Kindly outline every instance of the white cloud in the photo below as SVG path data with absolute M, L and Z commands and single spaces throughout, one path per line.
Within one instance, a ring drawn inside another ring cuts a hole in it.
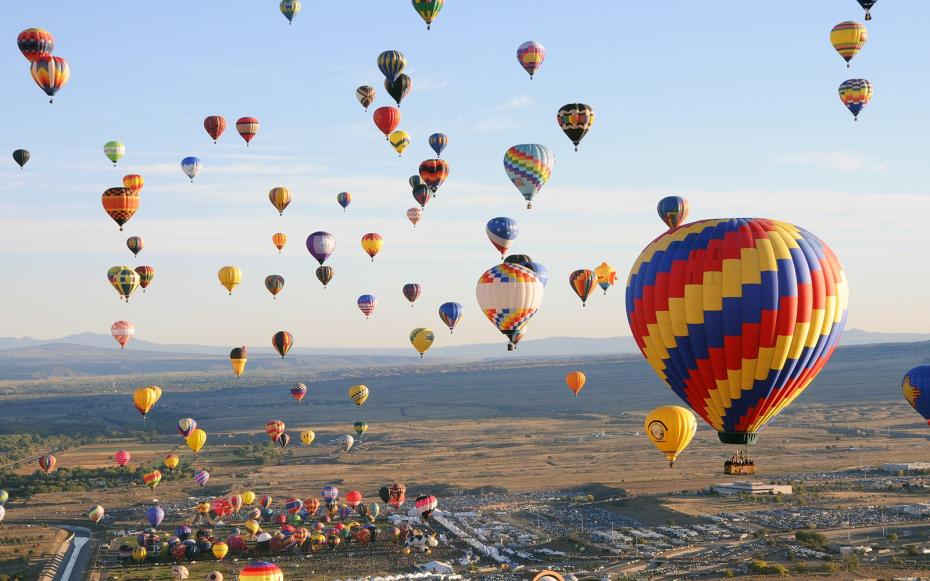
M 527 95 L 523 94 L 512 98 L 498 107 L 500 110 L 518 110 L 532 105 L 535 103 L 535 99 Z
M 775 158 L 776 163 L 791 165 L 810 166 L 841 171 L 884 171 L 890 167 L 890 162 L 880 161 L 868 156 L 857 152 L 836 151 L 832 152 L 803 152 L 784 155 Z

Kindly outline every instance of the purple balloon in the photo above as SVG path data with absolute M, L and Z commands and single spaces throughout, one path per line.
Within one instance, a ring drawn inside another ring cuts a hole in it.
M 156 527 L 164 520 L 165 514 L 164 510 L 160 506 L 156 505 L 148 508 L 145 514 L 147 520 L 151 526 Z
M 306 243 L 307 248 L 310 253 L 321 265 L 331 256 L 335 249 L 335 239 L 333 235 L 327 232 L 319 231 L 313 233 L 307 238 Z

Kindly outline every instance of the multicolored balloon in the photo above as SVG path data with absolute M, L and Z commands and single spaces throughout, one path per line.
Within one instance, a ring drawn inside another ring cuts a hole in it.
M 265 428 L 266 433 L 272 441 L 276 441 L 281 435 L 285 433 L 286 427 L 285 422 L 278 420 L 272 420 L 267 422 Z M 270 504 L 270 498 L 265 495 L 261 499 L 262 508 L 269 508 L 265 504 L 267 497 L 269 506 Z
M 345 211 L 347 207 L 351 204 L 352 200 L 352 195 L 348 192 L 341 192 L 336 195 L 337 202 Z
M 687 200 L 679 196 L 668 196 L 660 200 L 657 205 L 657 211 L 661 220 L 671 229 L 676 228 L 686 220 L 689 213 L 689 204 Z
M 617 272 L 612 266 L 605 262 L 603 262 L 598 267 L 594 269 L 598 284 L 606 295 L 607 289 L 615 284 L 617 276 Z
M 144 184 L 144 179 L 142 175 L 138 174 L 128 174 L 123 177 L 123 186 L 135 192 L 139 192 L 142 188 Z
M 368 426 L 367 422 L 363 421 L 356 421 L 353 426 L 356 433 L 359 437 L 363 436 L 368 430 Z M 351 492 L 345 497 L 350 506 L 353 506 L 352 502 L 349 496 Z M 359 497 L 359 503 L 361 500 Z
M 438 505 L 438 501 L 436 497 L 431 495 L 421 495 L 416 498 L 414 507 L 416 511 L 424 522 L 427 521 Z
M 431 189 L 425 184 L 421 184 L 413 188 L 412 194 L 417 203 L 420 205 L 421 209 L 424 209 L 426 204 L 432 199 L 433 193 Z
M 248 352 L 246 346 L 241 346 L 232 349 L 229 356 L 232 369 L 237 378 L 241 377 L 245 370 L 248 359 Z
M 858 53 L 868 40 L 868 33 L 866 27 L 858 22 L 850 21 L 844 21 L 833 27 L 830 34 L 830 41 L 834 48 L 846 62 L 849 68 L 850 62 Z
M 377 63 L 379 69 L 387 80 L 393 82 L 404 71 L 406 64 L 406 58 L 401 52 L 394 50 L 388 50 L 383 52 L 378 56 Z
M 306 246 L 311 255 L 318 261 L 321 266 L 331 256 L 335 249 L 335 237 L 330 233 L 321 231 L 317 231 L 308 236 L 306 242 Z
M 406 212 L 406 217 L 413 225 L 415 229 L 417 224 L 422 218 L 423 214 L 422 208 L 411 207 Z
M 461 319 L 463 311 L 463 307 L 460 303 L 454 302 L 446 302 L 439 306 L 439 317 L 452 333 L 455 327 Z
M 283 211 L 288 207 L 292 200 L 290 192 L 286 187 L 280 186 L 271 189 L 268 194 L 269 200 L 274 207 L 279 211 L 279 215 L 283 215 Z
M 579 297 L 582 300 L 583 306 L 586 306 L 586 302 L 593 290 L 597 282 L 597 276 L 594 271 L 587 269 L 580 269 L 571 273 L 569 277 L 569 282 L 572 289 Z
M 119 141 L 110 141 L 106 143 L 105 142 L 103 150 L 107 158 L 116 166 L 117 162 L 125 155 L 126 149 L 125 145 Z
M 205 118 L 203 124 L 205 129 L 208 134 L 214 141 L 215 144 L 226 128 L 227 124 L 225 118 L 219 115 L 213 115 Z
M 131 322 L 123 320 L 115 321 L 111 326 L 111 334 L 121 347 L 121 350 L 124 349 L 125 345 L 131 340 L 135 332 L 135 327 Z
M 904 397 L 914 410 L 917 411 L 930 425 L 930 366 L 922 365 L 909 370 L 905 375 L 902 381 L 902 389 Z
M 542 44 L 535 41 L 527 41 L 519 46 L 516 53 L 517 59 L 520 64 L 529 75 L 531 79 L 541 66 L 545 58 L 546 52 Z
M 257 134 L 259 132 L 260 126 L 259 120 L 253 117 L 242 117 L 237 120 L 236 125 L 237 131 L 244 140 L 248 147 L 251 141 Z
M 103 519 L 105 515 L 105 511 L 103 507 L 99 505 L 96 505 L 89 510 L 86 514 L 89 521 L 93 523 L 99 523 Z
M 662 234 L 645 248 L 631 268 L 627 286 L 626 308 L 632 334 L 644 356 L 662 380 L 719 434 L 722 443 L 752 444 L 759 430 L 802 393 L 825 365 L 835 349 L 846 320 L 848 293 L 846 274 L 832 250 L 813 234 L 789 223 L 761 218 L 735 218 L 697 221 Z M 689 284 L 682 284 L 685 270 Z M 695 262 L 694 255 L 705 257 Z
M 123 231 L 123 225 L 129 221 L 137 211 L 139 207 L 140 201 L 139 193 L 128 188 L 124 187 L 109 188 L 103 192 L 101 199 L 103 207 L 107 214 L 118 224 L 120 231 Z
M 197 422 L 192 418 L 181 418 L 177 423 L 177 429 L 180 435 L 185 439 L 190 436 L 197 427 Z
M 192 182 L 202 169 L 202 163 L 200 159 L 189 155 L 181 160 L 181 167 L 183 172 L 189 177 Z
M 838 91 L 841 101 L 854 116 L 854 120 L 858 120 L 858 115 L 861 111 L 871 100 L 873 93 L 873 87 L 871 83 L 864 79 L 850 79 L 841 83 Z
M 301 0 L 282 0 L 280 3 L 279 8 L 281 12 L 287 19 L 290 26 L 294 18 L 301 10 Z
M 295 399 L 299 404 L 308 392 L 308 388 L 305 384 L 301 383 L 295 383 L 290 389 L 291 397 Z
M 444 4 L 444 0 L 412 0 L 412 4 L 416 12 L 417 12 L 427 25 L 427 30 L 430 30 L 431 24 L 440 12 Z
M 142 479 L 144 484 L 151 489 L 154 490 L 160 482 L 162 478 L 162 473 L 157 469 L 142 475 Z
M 488 269 L 478 280 L 476 290 L 477 299 L 483 313 L 498 330 L 508 338 L 508 350 L 513 350 L 516 345 L 515 339 L 521 334 L 542 303 L 544 291 L 542 283 L 534 272 L 521 265 L 503 263 Z
M 376 93 L 375 88 L 364 84 L 356 89 L 356 97 L 367 113 L 368 107 L 375 101 Z
M 358 297 L 357 301 L 357 305 L 360 310 L 365 316 L 367 320 L 377 307 L 377 300 L 375 296 L 370 294 L 366 294 Z
M 491 243 L 500 253 L 502 259 L 517 236 L 519 231 L 516 220 L 508 217 L 496 217 L 488 221 L 486 227 L 486 233 Z
M 436 158 L 425 160 L 419 165 L 419 175 L 423 181 L 435 195 L 439 188 L 449 176 L 450 168 L 449 164 L 444 160 Z
M 276 296 L 283 290 L 285 282 L 284 277 L 275 274 L 265 277 L 265 288 L 272 294 L 274 299 L 276 300 Z
M 334 269 L 330 266 L 319 266 L 316 270 L 316 276 L 323 285 L 324 289 L 326 288 L 328 284 L 332 279 L 334 275 Z
M 417 283 L 408 283 L 403 286 L 402 292 L 404 296 L 410 303 L 412 308 L 414 303 L 420 295 L 422 290 L 420 285 Z
M 17 38 L 17 46 L 25 58 L 31 63 L 35 61 L 38 57 L 49 56 L 53 53 L 54 47 L 54 36 L 48 31 L 41 28 L 30 28 L 21 32 Z
M 128 303 L 131 294 L 140 286 L 140 275 L 133 270 L 126 267 L 122 267 L 116 271 L 111 280 L 111 284 L 121 297 Z
M 280 254 L 282 250 L 285 246 L 287 242 L 287 237 L 285 233 L 278 232 L 273 235 L 272 238 L 273 245 L 277 248 Z
M 550 150 L 543 145 L 535 144 L 520 144 L 511 147 L 505 153 L 503 160 L 505 172 L 514 185 L 527 201 L 527 209 L 531 208 L 534 197 L 549 179 L 554 163 L 554 157 Z
M 576 152 L 581 141 L 593 125 L 595 118 L 594 110 L 588 105 L 581 103 L 571 103 L 561 107 L 557 114 L 557 121 L 560 128 L 573 143 Z
M 211 475 L 205 470 L 202 469 L 195 472 L 193 476 L 193 480 L 200 486 L 205 487 Z
M 55 467 L 57 463 L 57 460 L 55 456 L 51 454 L 46 454 L 39 457 L 38 462 L 40 469 L 48 475 Z
M 428 328 L 417 328 L 410 331 L 409 339 L 411 344 L 420 355 L 423 359 L 424 354 L 431 346 L 435 340 L 435 336 L 432 330 Z
M 137 236 L 131 236 L 126 241 L 126 246 L 133 254 L 136 258 L 138 254 L 144 247 L 144 241 L 141 237 Z
M 278 354 L 279 354 L 283 360 L 285 356 L 292 347 L 294 342 L 293 335 L 286 331 L 279 331 L 274 334 L 272 338 L 272 345 Z
M 276 565 L 272 563 L 263 561 L 251 562 L 240 571 L 238 579 L 241 581 L 284 581 L 284 576 L 282 570 Z
M 53 98 L 62 87 L 66 84 L 70 77 L 70 70 L 69 63 L 62 57 L 47 55 L 41 55 L 34 58 L 31 63 L 30 72 L 33 79 L 38 86 L 50 97 L 49 103 L 53 103 Z
M 383 246 L 383 237 L 377 233 L 366 233 L 361 240 L 361 245 L 363 249 L 369 256 L 372 262 L 374 261 L 374 257 L 378 254 Z
M 152 266 L 146 265 L 140 265 L 134 269 L 141 279 L 139 284 L 144 293 L 153 280 L 155 275 L 155 270 Z

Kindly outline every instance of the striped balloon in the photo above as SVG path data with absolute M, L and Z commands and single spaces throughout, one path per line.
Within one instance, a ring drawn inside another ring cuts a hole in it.
M 417 299 L 420 295 L 422 290 L 420 285 L 417 283 L 408 283 L 403 286 L 402 292 L 405 298 L 411 303 L 411 307 L 413 307 L 413 304 Z
M 422 219 L 423 213 L 422 208 L 411 207 L 406 212 L 406 216 L 408 220 L 412 223 L 415 229 L 417 223 Z
M 463 307 L 460 303 L 454 302 L 446 302 L 439 306 L 439 317 L 452 333 L 455 327 L 462 317 Z
M 358 297 L 357 302 L 358 307 L 367 319 L 374 311 L 377 306 L 377 300 L 375 296 L 370 294 L 366 294 Z
M 449 176 L 450 168 L 449 164 L 444 160 L 438 159 L 429 159 L 422 162 L 419 167 L 419 175 L 422 180 L 430 189 L 434 195 L 440 187 Z
M 848 68 L 851 59 L 855 57 L 868 40 L 868 33 L 866 27 L 858 22 L 850 21 L 843 21 L 832 28 L 830 35 L 830 41 L 834 48 L 846 62 Z
M 39 457 L 38 462 L 39 467 L 47 474 L 51 472 L 57 464 L 57 460 L 55 456 L 51 454 L 47 454 Z
M 857 120 L 859 112 L 868 104 L 872 97 L 873 91 L 873 87 L 871 83 L 864 79 L 850 79 L 843 82 L 840 86 L 838 92 L 842 102 L 854 116 L 854 120 Z
M 282 570 L 276 565 L 269 562 L 260 561 L 256 562 L 251 562 L 239 572 L 238 580 L 242 581 L 284 581 L 284 576 Z
M 527 41 L 520 45 L 517 50 L 516 55 L 519 62 L 524 69 L 529 74 L 531 79 L 541 66 L 545 58 L 546 52 L 542 44 L 534 41 Z
M 135 331 L 135 327 L 131 322 L 123 320 L 115 321 L 111 326 L 111 334 L 121 347 L 122 350 L 125 346 L 134 335 Z
M 486 233 L 491 243 L 500 253 L 502 259 L 511 245 L 518 235 L 519 229 L 516 220 L 508 217 L 496 217 L 488 221 L 486 227 Z
M 442 153 L 448 144 L 448 137 L 442 133 L 434 133 L 429 136 L 428 141 L 429 145 L 437 155 L 437 158 L 440 158 Z
M 202 487 L 206 485 L 211 475 L 205 470 L 198 470 L 193 474 L 193 479 L 198 485 Z
M 124 187 L 114 187 L 104 191 L 101 199 L 103 207 L 106 212 L 119 226 L 122 232 L 123 225 L 129 221 L 137 211 L 139 207 L 140 201 L 139 193 L 128 188 Z
M 357 87 L 356 92 L 356 98 L 364 108 L 366 112 L 369 106 L 375 101 L 376 91 L 373 87 L 366 85 Z
M 292 397 L 299 403 L 306 395 L 308 391 L 308 387 L 302 383 L 295 383 L 290 389 L 290 393 Z
M 122 450 L 118 451 L 114 455 L 114 459 L 118 466 L 123 467 L 127 465 L 131 460 L 131 454 L 127 451 Z
M 260 123 L 258 119 L 253 117 L 242 117 L 237 120 L 236 125 L 237 131 L 244 140 L 248 146 L 252 140 L 259 131 L 260 127 Z
M 427 30 L 430 30 L 431 24 L 440 12 L 444 4 L 444 0 L 412 0 L 412 4 L 415 10 L 421 17 L 427 25 Z
M 786 222 L 759 218 L 735 218 L 697 221 L 666 232 L 647 246 L 631 268 L 626 291 L 626 309 L 631 331 L 644 356 L 660 378 L 718 433 L 723 443 L 746 444 L 755 440 L 757 432 L 804 391 L 830 358 L 840 338 L 847 317 L 848 289 L 845 272 L 831 249 L 810 232 Z
M 348 192 L 340 192 L 336 198 L 338 204 L 345 210 L 351 204 L 352 198 L 351 194 Z
M 54 36 L 48 31 L 41 28 L 30 28 L 21 32 L 17 38 L 17 44 L 24 57 L 31 63 L 39 57 L 52 55 L 54 48 Z
M 581 141 L 593 125 L 595 118 L 594 110 L 588 105 L 581 103 L 573 103 L 562 106 L 557 114 L 557 121 L 560 128 L 573 143 L 576 152 Z
M 535 144 L 521 144 L 510 147 L 505 153 L 503 161 L 505 172 L 514 185 L 527 201 L 527 209 L 532 208 L 532 201 L 538 192 L 549 179 L 554 163 L 554 157 L 550 150 L 543 145 Z
M 689 212 L 689 205 L 687 200 L 679 196 L 668 196 L 660 200 L 657 205 L 657 211 L 660 218 L 670 229 L 677 227 L 686 220 Z
M 227 126 L 225 118 L 218 115 L 214 115 L 204 118 L 204 127 L 209 136 L 213 139 L 215 144 L 225 130 Z
M 272 345 L 280 356 L 282 360 L 293 346 L 294 342 L 293 335 L 287 331 L 279 331 L 272 336 Z
M 338 500 L 339 493 L 338 488 L 332 485 L 327 485 L 322 488 L 321 495 L 324 500 L 333 501 Z
M 307 248 L 310 253 L 321 265 L 331 256 L 335 249 L 335 237 L 330 233 L 321 231 L 317 231 L 308 236 L 306 243 Z
M 406 64 L 406 58 L 402 53 L 396 50 L 388 50 L 383 52 L 378 56 L 377 63 L 379 69 L 388 81 L 393 82 L 404 71 Z
M 593 270 L 585 269 L 580 269 L 571 273 L 569 277 L 569 282 L 572 289 L 579 297 L 582 300 L 583 306 L 586 306 L 586 301 L 592 292 L 597 283 L 597 275 Z
M 62 57 L 47 55 L 42 55 L 36 57 L 32 62 L 30 69 L 31 76 L 39 87 L 50 97 L 49 102 L 52 103 L 54 95 L 66 84 L 70 77 L 70 68 L 68 62 Z
M 294 18 L 302 9 L 300 0 L 282 0 L 279 5 L 279 9 L 289 22 L 291 25 Z

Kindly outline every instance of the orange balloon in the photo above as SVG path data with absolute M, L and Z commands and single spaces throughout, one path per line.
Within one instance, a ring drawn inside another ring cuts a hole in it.
M 568 373 L 567 372 L 565 380 L 568 387 L 575 395 L 577 397 L 579 393 L 584 386 L 586 381 L 586 376 L 580 371 L 572 371 Z

